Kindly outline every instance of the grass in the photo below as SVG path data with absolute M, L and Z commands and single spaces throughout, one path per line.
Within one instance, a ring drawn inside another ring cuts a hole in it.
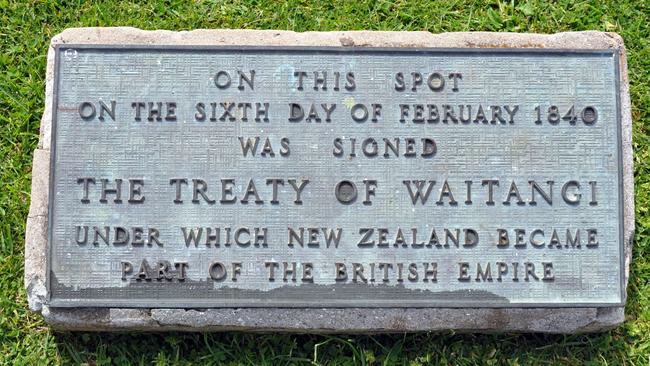
M 105 365 L 110 364 L 196 365 L 201 364 L 385 364 L 522 365 L 528 364 L 649 365 L 650 359 L 650 133 L 650 0 L 597 1 L 593 0 L 529 1 L 450 0 L 446 1 L 419 0 L 293 1 L 278 3 L 270 0 L 232 1 L 197 1 L 175 0 L 155 2 L 7 1 L 0 1 L 0 365 L 71 364 Z M 627 45 L 633 110 L 636 205 L 636 236 L 625 323 L 617 329 L 602 334 L 562 336 L 529 334 L 463 335 L 451 334 L 426 334 L 363 336 L 318 336 L 277 334 L 259 335 L 235 333 L 191 334 L 97 334 L 89 333 L 59 334 L 52 332 L 38 315 L 28 312 L 23 284 L 24 229 L 29 203 L 32 153 L 38 141 L 39 120 L 43 110 L 46 56 L 49 38 L 68 27 L 125 25 L 148 29 L 240 28 L 306 30 L 424 30 L 434 32 L 467 31 L 555 32 L 578 30 L 614 31 L 622 35 Z

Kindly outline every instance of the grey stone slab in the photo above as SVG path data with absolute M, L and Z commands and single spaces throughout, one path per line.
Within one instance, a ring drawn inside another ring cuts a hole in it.
M 276 308 L 264 309 L 239 308 L 225 309 L 110 309 L 106 308 L 84 309 L 65 308 L 61 309 L 48 308 L 42 312 L 50 325 L 61 330 L 88 331 L 160 331 L 164 330 L 185 331 L 251 331 L 264 332 L 277 331 L 307 333 L 384 333 L 455 330 L 462 332 L 520 332 L 581 333 L 607 330 L 616 327 L 624 320 L 623 309 L 619 307 L 608 308 L 522 309 L 454 309 L 450 308 L 422 309 L 415 308 L 403 309 L 380 308 L 348 309 L 333 308 L 291 309 Z
M 32 170 L 32 185 L 30 209 L 27 220 L 25 242 L 25 268 L 24 277 L 28 295 L 29 307 L 34 310 L 40 310 L 43 302 L 46 297 L 47 290 L 45 285 L 47 265 L 48 217 L 48 191 L 50 155 L 49 150 L 40 148 L 34 151 Z
M 26 233 L 25 285 L 27 289 L 30 308 L 41 313 L 54 328 L 64 330 L 235 330 L 317 332 L 350 332 L 357 333 L 414 331 L 455 329 L 461 331 L 502 331 L 564 333 L 602 331 L 616 326 L 625 320 L 623 307 L 591 308 L 489 308 L 474 309 L 434 308 L 320 308 L 298 309 L 279 308 L 267 309 L 243 308 L 225 308 L 204 310 L 162 309 L 53 308 L 44 303 L 47 294 L 46 279 L 48 189 L 54 60 L 53 48 L 49 47 L 45 111 L 42 119 L 40 141 L 34 156 L 32 198 Z M 189 32 L 145 31 L 132 28 L 80 28 L 67 30 L 53 38 L 51 46 L 58 44 L 209 45 L 281 45 L 300 46 L 484 48 L 581 49 L 613 49 L 620 52 L 620 91 L 623 157 L 624 215 L 624 234 L 626 246 L 626 284 L 629 267 L 634 226 L 634 207 L 631 138 L 631 117 L 625 51 L 622 39 L 617 34 L 597 32 L 572 32 L 549 35 L 500 33 L 458 33 L 432 34 L 425 32 L 313 32 L 299 33 L 283 31 L 221 30 L 198 30 Z

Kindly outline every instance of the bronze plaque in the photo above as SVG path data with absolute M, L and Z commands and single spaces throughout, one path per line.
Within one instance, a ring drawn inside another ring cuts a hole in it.
M 477 307 L 614 306 L 624 304 L 623 271 L 621 147 L 618 89 L 618 54 L 613 51 L 494 50 L 231 47 L 136 47 L 59 45 L 57 49 L 49 226 L 49 306 L 136 307 Z

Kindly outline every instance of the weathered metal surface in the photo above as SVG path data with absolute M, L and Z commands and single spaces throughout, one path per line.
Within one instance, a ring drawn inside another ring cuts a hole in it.
M 250 306 L 315 307 L 470 307 L 614 306 L 623 303 L 621 153 L 618 96 L 618 56 L 614 51 L 430 50 L 375 50 L 345 49 L 113 47 L 59 46 L 58 51 L 50 205 L 49 304 L 53 306 L 190 307 Z M 131 228 L 156 228 L 162 245 L 93 243 L 93 229 L 109 227 L 110 243 L 117 227 Z M 221 228 L 221 246 L 201 244 L 186 246 L 182 229 Z M 267 228 L 267 245 L 237 245 L 232 237 L 239 228 Z M 313 103 L 321 121 L 290 121 L 290 103 L 302 104 L 306 118 Z M 344 179 L 356 183 L 357 201 L 344 205 L 345 194 L 335 195 L 335 186 Z M 415 181 L 422 181 L 425 189 L 435 180 L 426 203 L 412 201 L 408 188 L 415 189 Z M 243 156 L 240 139 L 260 137 L 257 156 Z M 144 258 L 154 268 L 167 262 L 177 270 L 138 275 Z M 251 103 L 246 122 L 238 105 L 221 121 L 223 103 Z M 366 121 L 354 121 L 350 112 L 358 102 L 367 105 L 370 115 Z M 101 202 L 101 179 L 107 179 L 106 188 L 116 188 L 115 179 L 122 179 L 120 203 L 110 190 Z M 322 229 L 341 230 L 340 244 L 326 247 Z M 327 90 L 314 90 L 313 71 L 328 73 Z M 228 273 L 222 281 L 211 278 L 210 265 L 223 262 Z M 162 103 L 161 120 L 148 121 L 148 103 Z M 255 121 L 256 103 L 268 103 L 268 121 Z M 289 228 L 305 232 L 304 246 L 290 241 Z M 580 248 L 567 244 L 566 231 L 580 231 Z M 255 69 L 254 87 L 237 79 L 237 69 L 248 75 Z M 437 76 L 428 87 L 428 77 L 437 71 L 447 82 L 438 92 Z M 499 246 L 498 229 L 508 230 L 510 244 Z M 384 138 L 401 141 L 397 155 L 385 145 Z M 275 156 L 258 156 L 268 137 Z M 100 122 L 101 101 L 110 109 L 114 100 L 115 119 L 105 112 Z M 435 153 L 421 148 L 423 137 L 435 141 Z M 515 246 L 516 230 L 524 230 L 525 247 Z M 318 245 L 309 245 L 308 228 L 316 228 Z M 374 245 L 366 244 L 364 228 L 373 228 Z M 470 120 L 463 123 L 463 113 L 458 105 L 471 106 Z M 345 265 L 347 278 L 336 281 L 337 266 Z M 412 92 L 413 73 L 422 74 L 422 83 Z M 197 103 L 206 104 L 205 122 L 200 120 Z M 382 106 L 376 122 L 372 122 L 373 103 Z M 299 200 L 290 179 L 298 186 L 307 179 Z M 553 230 L 557 230 L 560 244 L 549 247 Z M 323 105 L 335 105 L 328 123 Z M 282 179 L 275 198 L 271 179 Z M 305 263 L 313 264 L 312 277 L 303 273 Z M 295 272 L 283 278 L 284 261 Z M 405 149 L 413 137 L 416 157 Z M 88 228 L 88 241 L 77 241 L 84 228 Z M 400 71 L 405 77 L 403 91 L 395 75 Z M 305 71 L 303 90 L 298 89 L 300 71 Z M 226 228 L 232 228 L 231 245 L 226 245 Z M 347 82 L 347 72 L 354 72 L 354 88 Z M 210 103 L 216 103 L 215 121 L 211 121 Z M 241 263 L 235 282 L 232 263 Z M 232 84 L 226 88 L 225 73 L 231 74 Z M 385 228 L 387 245 L 378 243 Z M 351 156 L 351 139 L 356 139 L 355 155 Z M 270 281 L 269 267 L 275 267 L 274 281 Z M 485 119 L 477 115 L 479 105 L 484 109 Z M 172 113 L 167 111 L 167 103 L 176 103 Z M 338 91 L 333 77 L 340 71 Z M 418 278 L 410 278 L 413 262 Z M 428 105 L 438 108 L 437 120 Z M 424 104 L 422 123 L 417 111 Z M 439 243 L 429 240 L 435 230 Z M 531 180 L 540 186 L 534 194 Z M 499 105 L 501 116 L 491 114 Z M 140 121 L 135 118 L 142 102 Z

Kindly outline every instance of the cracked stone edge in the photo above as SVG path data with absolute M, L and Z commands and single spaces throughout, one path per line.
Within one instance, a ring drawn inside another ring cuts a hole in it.
M 306 46 L 439 48 L 615 49 L 620 53 L 620 106 L 621 116 L 624 206 L 625 286 L 628 279 L 634 232 L 634 193 L 632 149 L 632 122 L 626 54 L 623 39 L 615 33 L 593 31 L 546 34 L 472 32 L 451 33 L 350 31 L 340 32 L 297 32 L 273 30 L 231 30 L 225 29 L 184 31 L 178 32 L 162 30 L 148 31 L 127 27 L 107 28 L 70 28 L 52 38 L 47 55 L 45 107 L 41 122 L 39 143 L 33 157 L 31 203 L 26 225 L 24 278 L 30 310 L 40 312 L 53 329 L 83 331 L 155 331 L 161 330 L 196 331 L 277 331 L 309 333 L 363 333 L 453 330 L 479 332 L 511 332 L 579 333 L 603 331 L 619 326 L 625 320 L 624 307 L 556 308 L 310 308 L 303 309 L 273 308 L 160 309 L 86 308 L 52 308 L 47 305 L 46 271 L 47 263 L 48 194 L 54 71 L 54 46 L 59 44 L 200 45 L 247 45 Z

